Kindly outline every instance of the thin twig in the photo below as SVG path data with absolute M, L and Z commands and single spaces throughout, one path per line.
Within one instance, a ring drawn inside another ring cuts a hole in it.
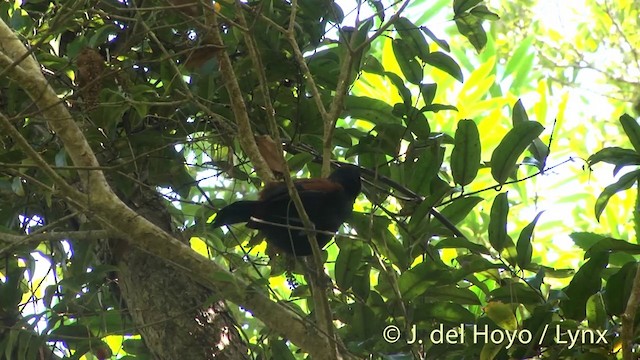
M 397 11 L 390 17 L 388 21 L 384 24 L 370 37 L 356 48 L 355 52 L 361 51 L 373 41 L 380 36 L 400 17 L 402 13 L 410 3 L 412 0 L 405 0 Z
M 56 241 L 68 239 L 81 240 L 88 240 L 104 238 L 108 237 L 110 235 L 104 230 L 90 230 L 86 231 L 62 231 L 58 232 L 56 231 L 48 232 L 32 235 L 33 234 L 23 235 L 16 235 L 0 232 L 0 242 L 10 243 L 4 248 L 0 249 L 0 255 L 4 253 L 8 248 L 32 242 L 51 241 Z
M 323 281 L 317 281 L 324 272 L 324 268 L 321 255 L 321 250 L 317 241 L 314 224 L 310 220 L 297 190 L 291 178 L 288 166 L 283 156 L 284 152 L 281 141 L 275 141 L 276 152 L 280 155 L 282 165 L 284 169 L 283 176 L 293 203 L 302 222 L 312 249 L 313 260 L 313 269 L 310 278 L 310 285 L 312 289 L 318 323 L 320 332 L 326 335 L 328 344 L 332 342 L 330 358 L 335 359 L 339 358 L 331 311 L 327 297 L 328 290 Z M 264 68 L 258 48 L 252 33 L 246 32 L 244 38 L 250 59 L 258 76 L 259 84 L 263 96 L 269 130 L 273 139 L 281 139 L 275 117 L 275 111 L 270 97 L 270 93 Z M 247 22 L 242 9 L 237 9 L 238 21 L 243 27 L 248 28 Z M 292 8 L 290 21 L 295 21 L 295 0 Z
M 83 194 L 77 190 L 72 186 L 63 178 L 59 174 L 53 170 L 42 156 L 32 148 L 28 142 L 22 135 L 9 121 L 7 117 L 0 113 L 0 128 L 4 129 L 5 134 L 9 135 L 26 154 L 37 164 L 37 166 L 47 174 L 61 190 L 66 195 L 84 203 L 88 200 L 85 194 Z M 20 71 L 18 67 L 14 71 Z

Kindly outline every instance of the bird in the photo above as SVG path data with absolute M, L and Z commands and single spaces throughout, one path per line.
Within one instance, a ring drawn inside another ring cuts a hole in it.
M 286 184 L 282 182 L 274 182 L 266 185 L 260 193 L 258 200 L 249 201 L 243 200 L 235 202 L 219 210 L 211 225 L 213 228 L 245 222 L 247 227 L 261 231 L 269 244 L 275 245 L 280 251 L 297 256 L 307 256 L 312 254 L 312 250 L 307 233 L 290 196 Z M 310 220 L 314 224 L 317 243 L 321 249 L 328 243 L 339 228 L 349 217 L 353 210 L 353 205 L 361 190 L 360 168 L 354 165 L 342 165 L 330 174 L 328 178 L 295 179 L 294 183 L 306 212 Z

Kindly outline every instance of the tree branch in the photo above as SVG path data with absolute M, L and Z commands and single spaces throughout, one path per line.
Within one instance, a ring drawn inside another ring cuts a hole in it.
M 261 154 L 255 141 L 243 96 L 232 66 L 231 61 L 228 55 L 222 38 L 217 20 L 217 16 L 213 16 L 212 21 L 210 35 L 215 45 L 221 48 L 216 54 L 225 86 L 229 95 L 233 112 L 238 124 L 238 136 L 237 138 L 245 153 L 250 159 L 259 177 L 266 182 L 273 181 L 274 177 L 267 163 Z
M 268 327 L 319 359 L 326 351 L 325 342 L 320 341 L 318 331 L 302 317 L 284 305 L 272 301 L 267 294 L 231 273 L 219 265 L 202 256 L 128 207 L 116 196 L 108 185 L 101 170 L 87 170 L 85 177 L 85 190 L 88 195 L 90 208 L 87 214 L 100 220 L 103 225 L 111 229 L 115 236 L 119 236 L 153 255 L 168 259 L 185 269 L 192 278 L 210 290 L 218 292 L 220 296 L 240 305 L 259 319 Z M 95 167 L 99 165 L 83 134 L 44 77 L 34 59 L 27 57 L 17 66 L 24 71 L 12 71 L 11 76 L 41 108 L 47 109 L 43 113 L 44 118 L 56 133 L 75 165 Z M 4 22 L 0 20 L 0 49 L 12 59 L 18 58 L 27 51 L 15 35 Z M 81 197 L 74 192 L 73 197 Z M 0 66 L 5 67 L 3 62 Z
M 338 344 L 334 332 L 333 318 L 327 297 L 328 288 L 322 285 L 323 281 L 315 281 L 319 274 L 324 274 L 324 268 L 321 256 L 321 250 L 318 244 L 313 224 L 307 214 L 297 190 L 291 178 L 288 166 L 283 156 L 284 152 L 281 141 L 277 140 L 275 144 L 276 150 L 282 160 L 284 170 L 283 175 L 288 191 L 305 229 L 312 249 L 314 274 L 310 275 L 310 287 L 312 288 L 317 320 L 320 332 L 326 335 L 324 339 L 327 343 L 327 347 L 333 350 L 326 352 L 326 359 L 336 359 L 341 358 L 338 349 Z M 280 139 L 279 131 L 275 117 L 275 112 L 270 97 L 270 93 L 260 54 L 251 31 L 247 31 L 243 36 L 251 59 L 258 77 L 260 88 L 262 93 L 271 136 L 275 139 Z M 244 28 L 248 27 L 242 8 L 238 6 L 237 13 L 239 22 Z M 293 14 L 296 8 L 292 7 Z
M 634 326 L 637 310 L 640 305 L 640 265 L 636 263 L 636 273 L 634 278 L 630 295 L 626 305 L 625 311 L 621 317 L 621 335 L 623 355 L 623 360 L 631 360 L 636 358 L 633 354 L 633 348 L 635 335 Z M 636 181 L 636 196 L 633 214 L 634 227 L 636 231 L 636 243 L 638 243 L 640 234 L 638 231 L 640 228 L 640 181 Z
M 623 352 L 623 360 L 631 360 L 636 358 L 633 355 L 634 335 L 634 320 L 636 315 L 637 309 L 640 304 L 640 266 L 637 266 L 630 296 L 627 302 L 625 310 L 621 317 L 621 336 Z

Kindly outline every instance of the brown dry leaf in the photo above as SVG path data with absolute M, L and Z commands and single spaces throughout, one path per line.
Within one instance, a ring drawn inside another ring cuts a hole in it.
M 285 172 L 285 166 L 282 154 L 278 154 L 278 152 L 276 149 L 276 144 L 272 138 L 268 135 L 261 135 L 255 137 L 256 143 L 258 147 L 261 154 L 267 163 L 269 167 L 272 171 L 277 177 Z
M 212 45 L 208 45 L 208 46 L 195 49 L 189 54 L 185 62 L 185 66 L 187 70 L 192 71 L 196 71 L 201 67 L 208 61 L 213 58 L 220 49 L 220 48 Z

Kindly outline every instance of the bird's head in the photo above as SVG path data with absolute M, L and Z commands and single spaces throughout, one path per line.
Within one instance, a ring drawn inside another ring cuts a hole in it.
M 339 184 L 344 188 L 346 194 L 355 199 L 361 191 L 361 184 L 360 171 L 359 167 L 352 165 L 343 165 L 337 169 L 329 176 L 329 180 L 330 180 Z

